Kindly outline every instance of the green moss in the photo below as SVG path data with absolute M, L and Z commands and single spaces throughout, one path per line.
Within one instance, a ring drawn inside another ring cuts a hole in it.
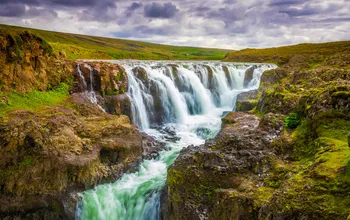
M 340 98 L 346 99 L 350 97 L 350 91 L 337 91 L 339 92 L 335 92 L 331 95 L 333 96 L 331 97 Z
M 174 169 L 169 169 L 168 173 L 167 182 L 169 186 L 175 186 L 175 187 L 182 183 L 183 183 L 183 178 L 181 172 L 178 171 Z
M 11 111 L 16 110 L 25 110 L 34 111 L 41 108 L 45 106 L 52 106 L 57 105 L 63 102 L 69 95 L 69 87 L 66 83 L 62 83 L 57 87 L 50 91 L 44 92 L 39 91 L 35 91 L 24 94 L 20 94 L 15 92 L 5 94 L 0 92 L 0 95 L 7 97 L 9 103 L 0 102 L 0 115 L 3 115 Z
M 284 123 L 286 127 L 293 129 L 300 125 L 301 121 L 300 118 L 297 113 L 290 113 L 289 115 L 284 118 Z
M 119 91 L 115 90 L 104 90 L 104 94 L 107 95 L 118 95 L 119 93 Z
M 31 166 L 34 162 L 34 160 L 32 156 L 25 156 L 22 161 L 19 162 L 19 165 L 24 167 Z

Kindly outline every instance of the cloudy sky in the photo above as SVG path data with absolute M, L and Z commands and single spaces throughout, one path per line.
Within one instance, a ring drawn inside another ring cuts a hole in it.
M 121 38 L 176 45 L 184 45 L 233 49 L 239 49 L 249 47 L 267 47 L 294 44 L 304 42 L 322 42 L 344 40 L 350 40 L 350 0 L 171 0 L 144 0 L 140 1 L 124 0 L 0 0 L 0 23 L 51 30 L 74 33 Z

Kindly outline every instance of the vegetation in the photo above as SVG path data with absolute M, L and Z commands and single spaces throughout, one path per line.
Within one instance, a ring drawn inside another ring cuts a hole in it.
M 0 93 L 0 115 L 4 115 L 10 111 L 19 110 L 26 110 L 33 111 L 42 108 L 46 106 L 54 106 L 62 103 L 69 95 L 69 86 L 65 83 L 61 83 L 58 87 L 46 92 L 39 91 L 35 91 L 24 94 L 14 92 L 8 93 L 4 96 L 6 94 Z
M 310 68 L 314 68 L 318 66 L 324 62 L 330 55 L 337 53 L 350 53 L 350 41 L 344 41 L 340 42 L 335 42 L 316 44 L 306 43 L 297 45 L 272 48 L 260 49 L 246 49 L 238 51 L 234 51 L 230 52 L 226 55 L 224 60 L 228 61 L 247 62 L 259 62 L 274 63 L 278 65 L 283 65 L 288 63 L 293 56 L 296 60 L 298 58 L 295 56 L 311 56 L 312 58 L 308 60 L 308 64 Z
M 287 126 L 287 127 L 292 129 L 297 127 L 300 123 L 300 121 L 299 116 L 295 113 L 291 113 L 287 116 L 286 116 L 284 121 L 286 126 Z
M 181 60 L 222 60 L 228 51 L 229 50 L 204 48 L 176 46 L 165 45 L 134 41 L 111 38 L 88 36 L 75 34 L 63 33 L 40 30 L 18 27 L 4 25 L 0 25 L 0 31 L 6 31 L 14 35 L 19 32 L 28 31 L 40 37 L 50 45 L 55 53 L 62 51 L 66 53 L 68 59 L 145 59 L 166 60 L 170 59 Z

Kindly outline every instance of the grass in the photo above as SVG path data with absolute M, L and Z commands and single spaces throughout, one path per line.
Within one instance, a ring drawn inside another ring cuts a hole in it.
M 143 42 L 119 39 L 112 38 L 98 37 L 74 34 L 56 32 L 33 29 L 4 25 L 0 25 L 0 31 L 5 31 L 15 35 L 26 30 L 42 38 L 52 46 L 54 53 L 62 51 L 66 53 L 68 59 L 125 59 L 166 60 L 170 59 L 183 60 L 222 60 L 228 51 L 230 50 L 206 48 L 190 47 L 165 45 Z
M 64 102 L 69 96 L 69 87 L 66 83 L 61 83 L 60 86 L 50 91 L 43 92 L 39 91 L 35 91 L 24 94 L 20 94 L 15 92 L 7 93 L 6 96 L 7 102 L 0 100 L 0 116 L 5 116 L 8 112 L 16 110 L 23 110 L 34 111 L 38 109 L 42 108 L 46 106 L 54 106 Z M 5 97 L 3 93 L 0 93 L 0 98 Z
M 246 49 L 238 51 L 233 51 L 228 53 L 225 57 L 224 61 L 249 62 L 259 62 L 274 63 L 278 65 L 282 65 L 287 63 L 292 57 L 299 55 L 307 56 L 311 56 L 318 55 L 307 61 L 311 69 L 312 69 L 318 66 L 330 55 L 337 53 L 350 53 L 350 41 L 342 41 L 340 42 L 334 42 L 315 44 L 307 43 L 290 46 L 276 47 L 272 48 L 260 49 Z

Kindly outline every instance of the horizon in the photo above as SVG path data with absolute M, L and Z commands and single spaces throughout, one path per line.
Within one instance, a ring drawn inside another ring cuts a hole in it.
M 85 1 L 81 0 L 64 1 L 52 0 L 2 0 L 0 4 L 0 23 L 9 25 L 50 31 L 110 38 L 176 46 L 196 47 L 231 50 L 239 50 L 247 48 L 263 49 L 264 48 L 286 46 L 304 43 L 319 43 L 341 41 L 348 41 L 350 34 L 350 17 L 347 10 L 350 6 L 350 2 L 343 0 L 324 1 L 320 0 L 303 1 L 299 0 L 240 1 L 234 0 L 213 0 L 199 4 L 194 0 L 158 1 L 146 0 L 142 1 L 104 0 L 100 1 L 94 0 Z

